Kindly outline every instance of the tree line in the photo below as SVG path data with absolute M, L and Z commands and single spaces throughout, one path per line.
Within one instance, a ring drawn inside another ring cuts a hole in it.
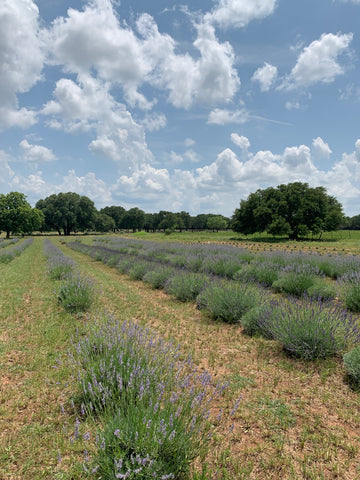
M 137 207 L 127 210 L 120 206 L 110 206 L 97 210 L 92 200 L 73 192 L 53 194 L 44 199 L 39 200 L 33 209 L 28 203 L 25 194 L 11 191 L 8 195 L 0 194 L 0 231 L 5 231 L 8 238 L 12 234 L 29 234 L 34 231 L 46 232 L 57 231 L 59 235 L 69 235 L 73 232 L 95 231 L 100 232 L 106 232 L 120 230 L 138 230 L 171 232 L 175 230 L 191 230 L 200 229 L 223 230 L 230 227 L 230 219 L 221 215 L 207 214 L 200 214 L 196 216 L 192 216 L 186 211 L 175 213 L 168 211 L 161 211 L 157 213 L 146 213 Z
M 37 202 L 33 209 L 27 201 L 24 194 L 17 192 L 6 194 L 0 194 L 0 230 L 5 231 L 7 236 L 14 234 L 26 234 L 35 231 L 56 231 L 61 235 L 68 235 L 72 232 L 96 231 L 105 232 L 120 230 L 129 230 L 162 231 L 170 233 L 175 230 L 222 230 L 230 228 L 234 231 L 245 235 L 264 232 L 276 236 L 288 236 L 291 240 L 311 236 L 321 237 L 322 232 L 341 228 L 360 229 L 360 215 L 350 218 L 344 216 L 341 204 L 333 197 L 328 195 L 324 187 L 311 188 L 307 183 L 295 182 L 273 188 L 260 189 L 249 195 L 247 199 L 242 200 L 231 218 L 210 213 L 193 216 L 184 211 L 176 213 L 162 210 L 157 213 L 148 213 L 136 207 L 127 210 L 121 206 L 110 206 L 97 210 L 92 200 L 73 192 L 53 194 Z

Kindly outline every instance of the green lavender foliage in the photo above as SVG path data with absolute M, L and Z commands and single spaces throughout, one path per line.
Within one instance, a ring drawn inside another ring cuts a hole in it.
M 360 345 L 359 345 L 345 354 L 343 357 L 344 364 L 348 374 L 355 383 L 360 387 Z

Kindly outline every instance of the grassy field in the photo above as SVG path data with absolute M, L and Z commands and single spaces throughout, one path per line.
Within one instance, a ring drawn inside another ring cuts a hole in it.
M 59 237 L 52 237 L 53 243 L 76 262 L 83 273 L 93 278 L 102 291 L 90 314 L 90 319 L 105 310 L 112 312 L 120 320 L 133 319 L 154 329 L 166 338 L 172 338 L 181 343 L 181 349 L 192 354 L 200 369 L 208 369 L 214 377 L 228 379 L 231 384 L 219 407 L 228 413 L 239 395 L 243 398 L 234 417 L 215 429 L 210 452 L 196 463 L 197 470 L 206 464 L 209 472 L 204 478 L 225 480 L 242 479 L 330 480 L 335 479 L 355 480 L 360 478 L 360 424 L 359 393 L 349 386 L 341 359 L 330 359 L 309 363 L 285 356 L 277 343 L 259 338 L 245 337 L 238 325 L 228 325 L 212 321 L 191 303 L 182 303 L 138 281 L 134 281 L 103 264 L 68 248 Z M 0 479 L 5 480 L 32 479 L 77 479 L 86 478 L 81 465 L 85 443 L 71 441 L 75 417 L 68 402 L 72 394 L 71 371 L 64 361 L 58 364 L 58 358 L 66 359 L 72 335 L 78 330 L 85 330 L 85 316 L 67 314 L 56 302 L 54 283 L 47 277 L 42 238 L 37 236 L 32 245 L 9 264 L 1 265 L 0 336 L 1 391 L 0 402 Z M 211 241 L 236 243 L 253 251 L 276 248 L 295 250 L 311 249 L 329 252 L 360 253 L 358 232 L 346 232 L 320 242 L 289 242 L 285 240 L 275 243 L 266 237 L 241 239 L 232 233 L 184 233 L 178 234 L 135 234 L 136 237 L 165 241 L 207 242 Z M 84 431 L 92 425 L 83 425 Z

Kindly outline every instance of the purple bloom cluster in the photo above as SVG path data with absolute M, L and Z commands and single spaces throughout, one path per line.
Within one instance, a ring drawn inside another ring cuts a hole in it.
M 213 382 L 210 374 L 205 371 L 200 372 L 194 365 L 190 356 L 183 358 L 178 346 L 171 342 L 166 341 L 150 330 L 132 322 L 119 323 L 109 315 L 105 324 L 100 318 L 89 326 L 89 335 L 73 340 L 73 350 L 69 356 L 72 365 L 77 372 L 80 391 L 77 400 L 86 415 L 96 416 L 98 424 L 102 424 L 94 464 L 98 474 L 112 471 L 112 478 L 137 478 L 177 479 L 184 478 L 189 471 L 191 460 L 198 455 L 208 438 L 210 410 L 214 402 L 224 391 L 227 385 Z

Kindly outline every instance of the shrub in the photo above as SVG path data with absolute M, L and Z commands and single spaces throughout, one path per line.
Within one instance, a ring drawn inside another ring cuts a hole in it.
M 186 271 L 182 271 L 177 273 L 170 277 L 165 284 L 165 291 L 170 294 L 175 296 L 179 300 L 184 302 L 194 300 L 204 287 L 208 281 L 208 277 L 206 275 L 194 273 Z
M 153 266 L 153 263 L 145 260 L 136 260 L 136 261 L 132 263 L 132 266 L 128 268 L 127 272 L 130 277 L 131 278 L 135 280 L 142 280 L 147 271 Z
M 340 354 L 348 345 L 360 340 L 360 334 L 355 319 L 337 306 L 306 300 L 299 302 L 294 299 L 285 303 L 273 313 L 261 319 L 261 326 L 267 334 L 282 344 L 285 351 L 298 357 L 309 360 Z
M 201 268 L 202 271 L 211 274 L 219 276 L 224 277 L 232 278 L 236 272 L 240 269 L 244 263 L 244 261 L 242 261 L 233 256 L 217 254 L 218 255 L 213 255 L 203 261 Z
M 357 347 L 346 353 L 343 357 L 344 364 L 348 374 L 353 381 L 358 385 L 360 385 L 360 346 L 357 346 Z
M 278 279 L 272 285 L 276 291 L 283 292 L 296 296 L 301 296 L 314 284 L 316 276 L 320 273 L 319 270 L 306 263 L 300 264 L 294 263 L 296 264 L 291 264 L 284 268 Z
M 214 282 L 206 287 L 197 297 L 197 304 L 200 309 L 206 309 L 214 319 L 218 319 L 230 323 L 235 323 L 239 321 L 244 314 L 254 305 L 258 302 L 261 296 L 260 290 L 254 286 L 247 284 L 242 284 L 234 282 Z
M 96 295 L 96 291 L 94 283 L 90 278 L 77 274 L 69 276 L 65 281 L 64 279 L 57 291 L 57 296 L 59 303 L 63 306 L 65 310 L 72 313 L 83 312 L 88 310 L 92 304 Z
M 71 259 L 62 254 L 61 255 L 57 254 L 56 256 L 52 256 L 48 257 L 47 264 L 47 270 L 49 277 L 53 280 L 65 279 L 68 276 L 73 272 L 75 266 L 75 262 Z
M 234 276 L 234 280 L 243 281 L 250 281 L 257 282 L 265 286 L 270 286 L 278 279 L 279 264 L 274 262 L 265 261 L 263 262 L 259 262 L 247 265 L 242 269 L 236 272 Z
M 344 301 L 347 308 L 351 311 L 356 312 L 360 312 L 360 272 L 351 272 L 344 275 L 337 281 L 340 287 L 341 292 L 341 296 Z
M 149 284 L 156 289 L 160 289 L 164 288 L 165 283 L 171 276 L 174 272 L 173 268 L 160 265 L 156 266 L 154 265 L 152 270 L 150 270 L 143 276 L 143 281 Z
M 206 447 L 210 425 L 208 419 L 210 409 L 224 390 L 225 385 L 214 384 L 208 372 L 198 374 L 190 357 L 180 362 L 180 353 L 177 346 L 164 340 L 151 331 L 132 322 L 126 322 L 121 325 L 109 317 L 107 324 L 100 321 L 91 326 L 89 335 L 74 342 L 74 351 L 70 357 L 74 370 L 78 372 L 79 396 L 76 400 L 83 402 L 82 409 L 84 414 L 97 414 L 96 422 L 99 427 L 97 450 L 94 454 L 93 463 L 98 478 L 107 479 L 125 478 L 142 479 L 179 479 L 189 478 L 191 461 Z
M 276 314 L 275 310 L 275 306 L 270 307 L 264 303 L 259 305 L 254 306 L 245 313 L 241 318 L 240 322 L 243 329 L 243 333 L 250 336 L 254 336 L 258 335 L 262 336 L 266 338 L 273 338 L 270 332 L 266 327 L 264 330 L 264 324 L 267 324 L 264 319 L 270 316 Z
M 315 280 L 312 286 L 309 287 L 306 292 L 307 296 L 316 300 L 320 300 L 320 301 L 333 299 L 336 295 L 336 289 L 334 285 L 326 283 L 324 280 Z

